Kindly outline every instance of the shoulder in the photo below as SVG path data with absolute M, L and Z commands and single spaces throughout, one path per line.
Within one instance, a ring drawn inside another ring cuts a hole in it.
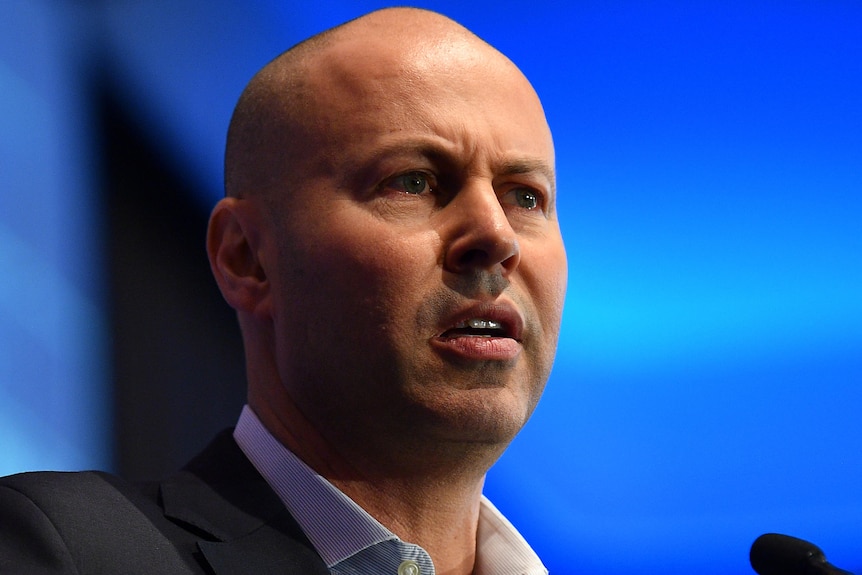
M 58 521 L 75 523 L 76 518 L 84 519 L 110 510 L 117 500 L 127 499 L 127 495 L 137 492 L 131 485 L 107 474 L 99 472 L 36 472 L 21 474 L 0 478 L 0 514 L 4 515 L 11 512 L 24 513 L 31 515 L 48 515 Z
M 53 502 L 71 504 L 77 499 L 83 497 L 92 500 L 92 495 L 109 493 L 138 492 L 137 488 L 131 484 L 107 473 L 96 471 L 85 471 L 83 472 L 31 472 L 18 474 L 0 478 L 0 492 L 4 495 L 17 493 L 23 496 L 49 505 Z
M 113 574 L 136 575 L 196 573 L 319 573 L 323 575 L 329 572 L 292 516 L 237 446 L 228 432 L 220 436 L 184 469 L 158 483 L 140 486 L 103 472 L 36 472 L 0 478 L 0 573 L 79 574 Z
M 136 486 L 109 474 L 98 472 L 37 472 L 0 478 L 0 572 L 43 573 L 136 573 L 140 572 L 191 573 L 180 547 L 175 532 L 164 518 L 159 506 Z

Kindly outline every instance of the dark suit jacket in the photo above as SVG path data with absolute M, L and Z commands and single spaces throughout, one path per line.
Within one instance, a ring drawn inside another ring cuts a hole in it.
M 113 476 L 98 472 L 62 473 L 52 472 L 26 473 L 0 479 L 0 574 L 109 574 L 113 575 L 212 574 L 306 574 L 329 575 L 326 567 L 283 504 L 242 453 L 229 432 L 224 432 L 183 470 L 164 481 L 137 487 Z

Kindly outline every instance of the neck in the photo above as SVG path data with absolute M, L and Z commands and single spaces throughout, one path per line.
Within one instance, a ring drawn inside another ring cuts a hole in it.
M 388 452 L 380 452 L 376 458 L 369 455 L 375 450 L 357 450 L 355 444 L 340 449 L 312 426 L 291 401 L 265 401 L 249 396 L 249 403 L 263 423 L 276 438 L 313 469 L 327 479 L 401 539 L 420 546 L 428 552 L 439 575 L 470 575 L 475 562 L 477 528 L 481 495 L 485 472 L 490 464 L 486 462 L 487 454 L 480 456 L 473 452 L 477 446 L 449 445 L 423 451 L 422 456 L 417 457 L 415 445 L 403 451 L 411 454 L 407 462 Z

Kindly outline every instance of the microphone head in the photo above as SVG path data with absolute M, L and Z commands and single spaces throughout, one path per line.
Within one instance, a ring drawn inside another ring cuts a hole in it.
M 750 552 L 750 564 L 759 575 L 854 575 L 849 572 L 838 568 L 828 563 L 822 551 L 812 543 L 791 536 L 769 533 L 758 537 L 752 545 Z
M 813 544 L 798 538 L 774 533 L 767 533 L 757 538 L 752 545 L 750 551 L 750 562 L 753 569 L 760 575 L 806 575 L 811 573 L 811 565 L 826 562 L 823 552 Z

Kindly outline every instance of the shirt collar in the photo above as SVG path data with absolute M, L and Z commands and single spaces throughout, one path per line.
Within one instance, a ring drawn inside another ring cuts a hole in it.
M 331 567 L 365 549 L 388 540 L 398 540 L 397 536 L 371 516 L 354 501 L 309 467 L 270 434 L 250 407 L 246 405 L 243 409 L 234 432 L 234 438 L 241 449 L 291 513 L 327 566 Z M 481 501 L 477 540 L 476 575 L 541 574 L 547 573 L 539 558 L 508 520 L 483 496 Z

